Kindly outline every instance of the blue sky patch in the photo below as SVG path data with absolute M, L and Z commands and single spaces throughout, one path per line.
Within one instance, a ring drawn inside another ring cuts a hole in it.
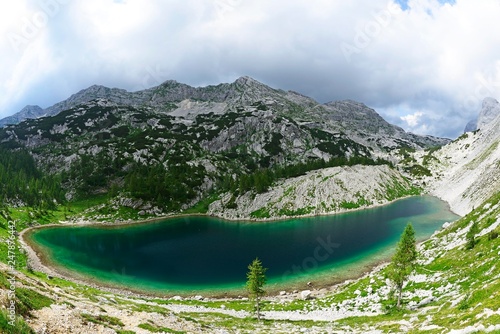
M 400 6 L 403 10 L 407 10 L 409 9 L 408 2 L 410 0 L 395 0 L 395 3 L 399 4 Z M 438 0 L 439 3 L 443 5 L 448 3 L 449 4 L 454 5 L 456 2 L 456 0 Z

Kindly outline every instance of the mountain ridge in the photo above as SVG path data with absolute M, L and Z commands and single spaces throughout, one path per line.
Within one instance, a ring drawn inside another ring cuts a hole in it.
M 0 128 L 0 145 L 10 150 L 27 150 L 43 171 L 51 175 L 59 175 L 70 199 L 107 192 L 112 188 L 125 196 L 147 201 L 152 205 L 163 206 L 167 212 L 184 210 L 204 199 L 212 192 L 228 192 L 237 198 L 249 191 L 265 191 L 281 178 L 300 176 L 312 170 L 356 164 L 374 165 L 398 163 L 400 149 L 418 150 L 446 144 L 450 140 L 426 136 L 417 136 L 387 122 L 373 109 L 361 103 L 349 100 L 320 104 L 312 99 L 296 93 L 272 88 L 248 77 L 241 77 L 234 82 L 197 88 L 171 80 L 150 89 L 131 93 L 124 90 L 96 85 L 80 91 L 47 110 L 55 115 L 22 121 L 18 124 Z
M 339 116 L 341 110 L 349 110 L 351 118 L 357 112 L 361 111 L 371 119 L 362 125 L 378 124 L 391 134 L 397 133 L 398 140 L 402 140 L 407 145 L 420 140 L 426 145 L 442 145 L 449 142 L 445 139 L 431 136 L 419 136 L 407 133 L 402 129 L 388 123 L 374 110 L 361 103 L 350 100 L 336 101 L 320 104 L 313 99 L 299 93 L 272 88 L 247 76 L 243 76 L 231 83 L 225 83 L 200 87 L 194 87 L 172 80 L 168 80 L 158 86 L 135 92 L 129 92 L 123 89 L 106 87 L 99 85 L 93 85 L 72 95 L 67 99 L 45 109 L 29 114 L 17 114 L 0 120 L 0 127 L 12 122 L 16 124 L 23 120 L 37 118 L 43 116 L 54 116 L 61 112 L 96 99 L 102 98 L 118 105 L 127 105 L 135 107 L 149 107 L 158 112 L 171 112 L 173 104 L 188 100 L 192 101 L 221 103 L 225 113 L 239 105 L 247 105 L 259 102 L 272 106 L 275 111 L 280 112 L 285 116 L 293 116 L 297 114 L 307 117 L 307 121 L 328 121 L 331 132 L 345 130 L 335 124 L 339 117 L 346 120 L 346 112 Z M 351 122 L 347 126 L 363 127 Z M 329 112 L 337 116 L 328 118 Z M 370 145 L 369 141 L 364 140 L 364 145 Z M 322 118 L 317 117 L 318 113 L 323 114 Z M 389 145 L 399 145 L 394 142 Z

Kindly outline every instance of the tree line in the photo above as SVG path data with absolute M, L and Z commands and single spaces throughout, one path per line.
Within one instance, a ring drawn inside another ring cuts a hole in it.
M 244 193 L 248 191 L 254 191 L 258 193 L 266 192 L 277 180 L 295 177 L 303 175 L 310 171 L 332 167 L 362 165 L 387 165 L 392 166 L 392 163 L 381 158 L 375 159 L 363 156 L 354 156 L 349 158 L 343 157 L 336 157 L 326 161 L 322 159 L 312 159 L 306 162 L 287 165 L 276 165 L 272 167 L 257 169 L 247 174 L 240 174 L 235 180 L 228 174 L 224 179 L 221 186 L 222 190 L 229 190 L 233 193 Z
M 22 149 L 13 151 L 5 149 L 0 147 L 0 206 L 5 206 L 9 203 L 16 203 L 45 210 L 52 210 L 56 208 L 57 204 L 64 202 L 64 192 L 62 191 L 60 178 L 42 173 L 37 167 L 33 158 L 27 151 Z

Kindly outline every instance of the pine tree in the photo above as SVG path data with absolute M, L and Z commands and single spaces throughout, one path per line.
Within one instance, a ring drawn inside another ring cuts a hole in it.
M 475 237 L 476 235 L 479 231 L 479 229 L 477 221 L 474 221 L 471 226 L 469 230 L 466 235 L 467 244 L 466 247 L 468 249 L 473 249 L 475 246 L 477 242 Z
M 413 270 L 416 262 L 417 256 L 415 232 L 410 222 L 406 227 L 399 241 L 396 252 L 393 257 L 389 273 L 390 278 L 394 283 L 398 291 L 397 307 L 399 310 L 401 303 L 402 289 L 404 283 Z
M 249 293 L 249 296 L 255 303 L 256 312 L 258 320 L 260 321 L 260 301 L 261 297 L 265 294 L 263 287 L 266 282 L 266 278 L 265 273 L 268 269 L 263 267 L 261 262 L 257 257 L 248 267 L 249 270 L 247 274 L 247 282 L 246 287 Z

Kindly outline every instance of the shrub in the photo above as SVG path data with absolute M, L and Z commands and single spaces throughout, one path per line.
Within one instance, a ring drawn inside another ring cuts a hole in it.
M 474 221 L 471 226 L 469 230 L 466 235 L 467 245 L 466 243 L 466 248 L 469 249 L 469 250 L 474 248 L 477 243 L 477 241 L 475 237 L 476 235 L 479 231 L 479 229 L 477 221 Z

